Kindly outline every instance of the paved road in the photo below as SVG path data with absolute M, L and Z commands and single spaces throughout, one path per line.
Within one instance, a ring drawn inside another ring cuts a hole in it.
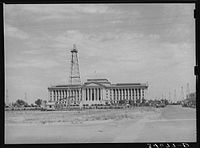
M 127 128 L 123 133 L 114 140 L 114 142 L 196 142 L 196 110 L 191 108 L 184 108 L 180 106 L 176 106 L 172 105 L 161 109 L 161 113 L 159 117 L 155 119 L 151 119 L 147 117 L 141 120 L 136 124 Z

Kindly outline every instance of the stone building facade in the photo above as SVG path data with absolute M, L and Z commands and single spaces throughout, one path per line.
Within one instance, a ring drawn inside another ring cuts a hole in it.
M 87 80 L 84 84 L 78 85 L 60 85 L 52 86 L 48 88 L 49 94 L 49 102 L 56 102 L 61 105 L 66 106 L 67 104 L 74 105 L 86 105 L 88 106 L 100 104 L 108 104 L 113 103 L 115 104 L 120 102 L 120 100 L 124 100 L 128 101 L 131 100 L 135 103 L 142 103 L 142 100 L 146 99 L 147 95 L 146 94 L 148 87 L 149 86 L 145 83 L 122 83 L 112 84 L 106 79 L 87 79 Z

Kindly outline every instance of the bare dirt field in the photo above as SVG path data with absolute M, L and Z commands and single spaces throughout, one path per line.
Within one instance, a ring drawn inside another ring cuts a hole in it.
M 192 142 L 196 142 L 196 110 L 189 108 L 183 108 L 180 106 L 168 106 L 164 108 L 138 107 L 130 109 L 112 109 L 102 110 L 104 109 L 96 110 L 70 111 L 5 111 L 5 144 L 28 143 L 98 143 L 139 142 L 173 142 L 177 141 Z

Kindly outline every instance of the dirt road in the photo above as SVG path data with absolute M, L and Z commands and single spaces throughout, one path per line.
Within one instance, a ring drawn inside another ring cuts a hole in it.
M 161 113 L 159 117 L 154 119 L 150 119 L 152 118 L 147 116 L 146 117 L 136 123 L 136 124 L 129 127 L 119 136 L 115 139 L 115 142 L 195 142 L 196 140 L 196 114 L 195 109 L 189 108 L 184 108 L 180 106 L 175 106 L 171 105 L 161 109 Z
M 128 118 L 120 119 L 98 120 L 88 121 L 80 123 L 70 124 L 66 122 L 62 123 L 50 124 L 47 123 L 43 124 L 6 124 L 5 133 L 5 143 L 89 143 L 95 143 L 130 142 L 183 142 L 192 142 L 196 141 L 196 120 L 195 109 L 187 108 L 183 108 L 180 106 L 166 106 L 168 107 L 156 109 L 158 111 L 144 111 L 136 112 Z M 129 111 L 126 115 L 128 116 L 135 111 Z

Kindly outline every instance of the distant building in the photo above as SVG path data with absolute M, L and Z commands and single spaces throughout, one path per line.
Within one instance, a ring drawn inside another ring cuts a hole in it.
M 71 105 L 78 105 L 80 104 L 89 106 L 93 104 L 102 104 L 119 103 L 120 100 L 124 100 L 128 101 L 131 100 L 135 103 L 142 103 L 142 101 L 146 99 L 146 92 L 148 87 L 147 84 L 143 83 L 124 83 L 112 84 L 106 79 L 87 79 L 87 83 L 86 81 L 83 85 L 60 85 L 52 86 L 48 88 L 49 94 L 49 101 L 52 102 L 57 102 L 57 105 L 58 104 L 66 106 L 70 104 Z

